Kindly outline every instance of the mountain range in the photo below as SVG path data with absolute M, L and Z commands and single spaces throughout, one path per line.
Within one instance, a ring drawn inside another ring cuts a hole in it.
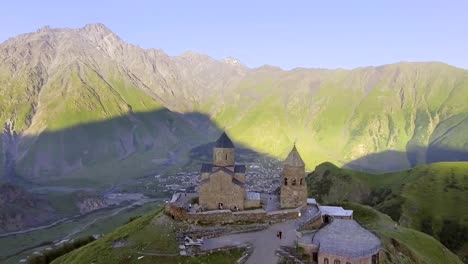
M 91 24 L 78 29 L 55 29 L 44 27 L 35 32 L 16 36 L 0 44 L 0 122 L 4 127 L 1 141 L 0 180 L 55 181 L 85 179 L 95 182 L 140 176 L 150 172 L 153 165 L 182 157 L 193 147 L 213 140 L 224 129 L 239 144 L 279 159 L 283 159 L 295 142 L 309 169 L 325 161 L 356 169 L 377 172 L 399 170 L 437 161 L 468 160 L 468 71 L 438 62 L 416 63 L 405 62 L 374 67 L 335 70 L 298 68 L 286 71 L 274 66 L 264 66 L 252 69 L 233 58 L 218 60 L 193 52 L 171 57 L 158 49 L 145 49 L 127 43 L 102 24 Z

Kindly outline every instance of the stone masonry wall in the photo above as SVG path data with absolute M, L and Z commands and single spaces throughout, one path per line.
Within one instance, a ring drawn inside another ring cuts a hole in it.
M 219 166 L 233 166 L 234 164 L 234 148 L 214 148 L 213 151 L 213 157 L 214 165 Z
M 246 223 L 272 223 L 295 219 L 299 218 L 299 211 L 295 209 L 275 211 L 267 213 L 264 209 L 236 212 L 232 212 L 229 210 L 224 210 L 210 211 L 199 213 L 190 213 L 179 207 L 173 204 L 167 204 L 165 207 L 165 212 L 176 220 L 185 221 L 196 224 L 223 224 Z
M 339 260 L 341 264 L 345 264 L 348 262 L 354 264 L 371 264 L 371 256 L 361 257 L 363 258 L 357 258 L 347 257 L 337 256 L 325 253 L 320 253 L 320 251 L 319 250 L 318 257 L 318 264 L 323 264 L 325 258 L 328 258 L 328 262 L 329 264 L 333 264 L 335 260 Z
M 304 167 L 294 167 L 285 165 L 282 174 L 280 197 L 281 208 L 295 208 L 307 205 L 307 188 L 305 180 L 305 171 Z M 284 183 L 287 182 L 287 185 Z M 295 183 L 295 185 L 292 184 Z
M 200 185 L 199 190 L 199 203 L 203 209 L 215 210 L 218 209 L 219 202 L 223 204 L 223 208 L 228 209 L 233 209 L 236 207 L 242 210 L 244 209 L 244 202 L 246 193 L 244 188 L 232 182 L 232 176 L 223 171 L 219 171 L 211 175 L 208 182 Z

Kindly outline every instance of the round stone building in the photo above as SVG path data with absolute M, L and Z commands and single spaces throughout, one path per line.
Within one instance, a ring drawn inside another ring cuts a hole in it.
M 361 226 L 355 220 L 341 219 L 334 219 L 331 223 L 320 229 L 314 235 L 301 237 L 299 241 L 299 246 L 303 247 L 305 251 L 312 259 L 312 263 L 323 264 L 378 264 L 380 259 L 381 243 L 379 238 L 375 235 Z

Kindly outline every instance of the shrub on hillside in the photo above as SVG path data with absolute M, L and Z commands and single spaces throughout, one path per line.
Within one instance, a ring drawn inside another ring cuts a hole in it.
M 137 219 L 141 217 L 141 215 L 136 215 L 138 216 L 133 216 L 128 219 L 126 223 L 127 224 L 132 222 Z
M 464 244 L 468 239 L 468 228 L 452 220 L 444 220 L 442 228 L 440 232 L 439 236 L 441 243 L 445 245 L 445 246 L 453 251 L 458 251 Z
M 46 264 L 50 263 L 54 260 L 65 254 L 83 246 L 95 240 L 96 239 L 92 236 L 86 236 L 88 237 L 84 237 L 76 239 L 72 242 L 63 244 L 62 246 L 53 249 L 49 251 L 45 251 L 42 255 L 36 255 L 30 258 L 29 257 L 28 263 L 31 264 Z

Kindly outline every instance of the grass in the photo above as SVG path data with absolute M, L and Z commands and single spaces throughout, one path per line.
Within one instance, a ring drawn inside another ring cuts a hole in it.
M 309 196 L 317 198 L 320 202 L 332 204 L 334 203 L 349 202 L 365 203 L 386 214 L 403 226 L 424 232 L 438 239 L 463 259 L 468 256 L 467 246 L 468 242 L 468 211 L 466 207 L 468 200 L 466 193 L 468 189 L 468 162 L 447 162 L 420 166 L 409 170 L 399 172 L 380 174 L 365 173 L 339 168 L 330 163 L 325 163 L 317 167 L 315 171 L 307 177 L 307 181 L 309 189 Z M 446 236 L 447 232 L 455 235 Z
M 383 263 L 425 263 L 429 264 L 450 263 L 462 263 L 458 257 L 446 248 L 434 238 L 424 233 L 408 228 L 399 226 L 389 217 L 381 213 L 370 207 L 352 203 L 343 203 L 344 207 L 354 210 L 354 218 L 365 227 L 374 232 L 380 237 L 383 242 L 385 259 Z
M 178 256 L 178 247 L 175 234 L 178 224 L 162 214 L 161 209 L 154 212 L 138 218 L 112 232 L 100 239 L 86 246 L 72 252 L 54 261 L 53 264 L 62 263 L 70 264 L 91 263 L 152 263 L 171 264 L 182 263 L 186 264 L 205 263 L 235 263 L 238 258 L 243 254 L 243 250 L 233 250 L 226 252 L 219 252 L 194 258 L 190 257 Z M 125 241 L 126 246 L 118 248 L 113 248 L 112 244 L 117 241 Z M 145 255 L 139 252 L 166 254 L 176 254 L 173 256 L 155 256 Z M 144 255 L 144 257 L 138 261 L 137 258 Z

